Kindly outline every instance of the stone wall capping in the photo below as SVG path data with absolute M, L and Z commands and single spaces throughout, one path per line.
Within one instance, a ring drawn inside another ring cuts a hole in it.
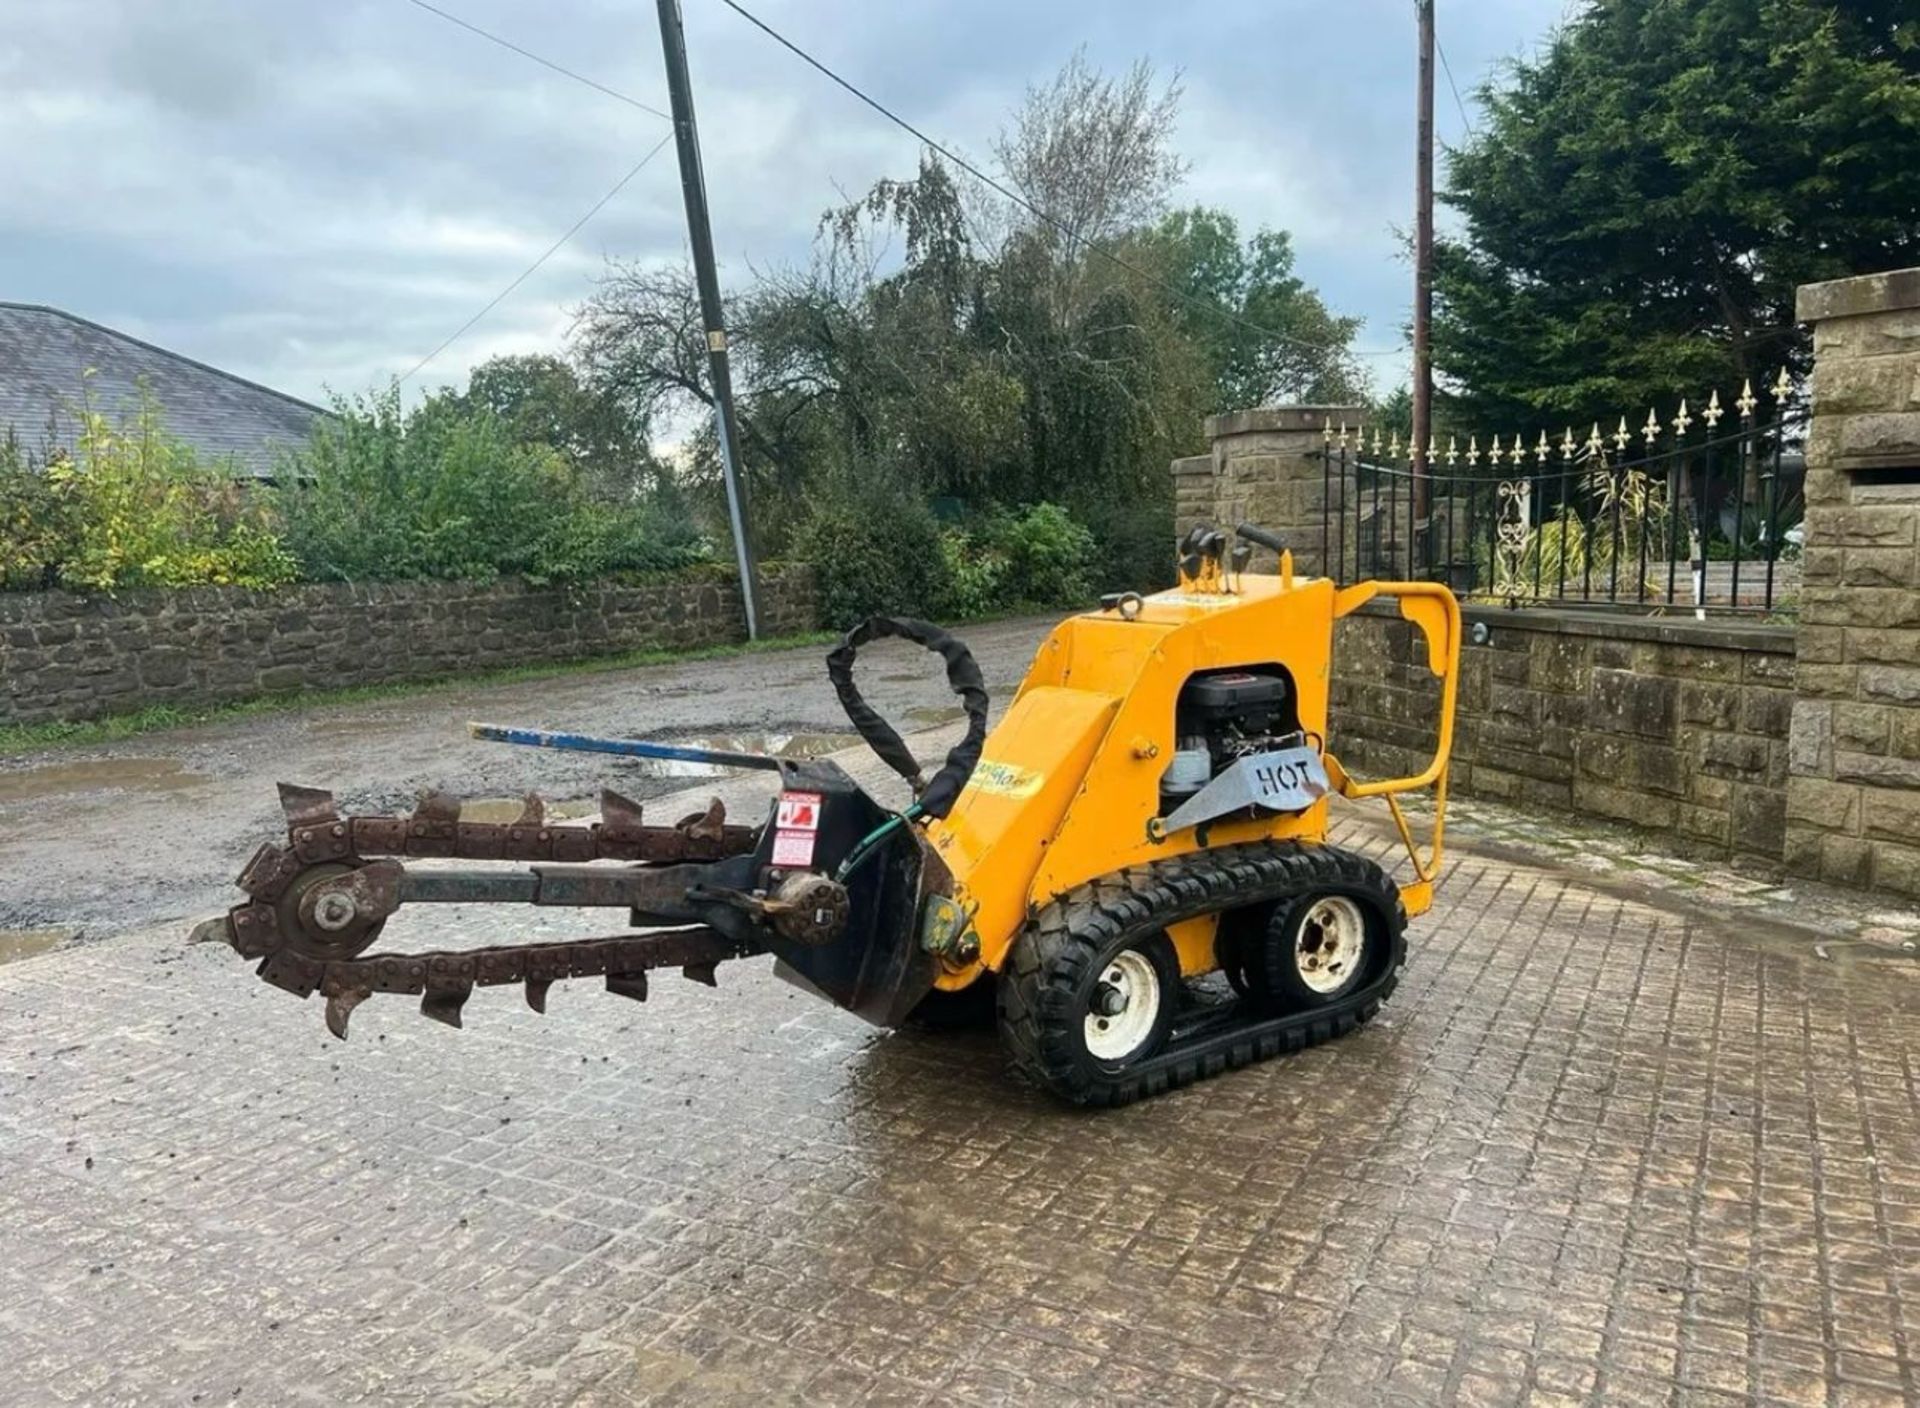
M 1796 295 L 1796 317 L 1799 322 L 1816 323 L 1824 320 L 1920 308 L 1920 268 L 1911 268 L 1800 286 Z
M 1357 405 L 1328 404 L 1254 408 L 1208 417 L 1203 424 L 1203 432 L 1210 441 L 1229 436 L 1265 432 L 1320 431 L 1330 421 L 1337 426 L 1344 419 L 1349 426 L 1358 425 L 1367 415 L 1366 407 Z

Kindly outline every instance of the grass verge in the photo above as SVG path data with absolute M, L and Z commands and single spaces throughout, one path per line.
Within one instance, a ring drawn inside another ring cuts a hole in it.
M 461 687 L 480 687 L 560 677 L 604 673 L 651 665 L 718 659 L 827 643 L 839 639 L 834 633 L 821 632 L 683 650 L 651 649 L 574 661 L 531 664 L 472 674 L 447 675 L 418 680 L 268 695 L 196 707 L 161 705 L 89 721 L 0 725 L 0 757 L 56 746 L 83 746 L 115 741 L 155 731 L 269 714 L 309 711 L 330 706 L 399 698 Z

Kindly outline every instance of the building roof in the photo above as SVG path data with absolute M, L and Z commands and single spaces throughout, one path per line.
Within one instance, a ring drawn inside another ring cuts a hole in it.
M 304 441 L 322 408 L 72 314 L 46 306 L 0 301 L 0 436 L 10 425 L 23 443 L 36 447 L 51 434 L 54 443 L 70 443 L 83 395 L 100 412 L 115 420 L 137 411 L 143 382 L 161 409 L 167 429 L 208 461 L 229 460 L 239 472 L 261 479 L 273 476 L 279 451 Z

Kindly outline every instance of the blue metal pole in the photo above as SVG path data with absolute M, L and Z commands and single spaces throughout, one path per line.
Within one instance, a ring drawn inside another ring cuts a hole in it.
M 648 740 L 607 738 L 581 734 L 470 722 L 468 726 L 470 736 L 482 740 L 568 751 L 581 751 L 754 770 L 779 771 L 783 764 L 782 759 L 763 754 L 710 749 Z

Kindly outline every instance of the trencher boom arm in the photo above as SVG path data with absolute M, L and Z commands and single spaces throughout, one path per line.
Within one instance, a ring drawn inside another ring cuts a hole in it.
M 759 826 L 731 825 L 719 800 L 666 826 L 648 824 L 640 806 L 610 789 L 602 792 L 599 820 L 587 826 L 550 822 L 537 794 L 509 824 L 464 820 L 460 799 L 434 791 L 406 816 L 347 816 L 327 791 L 282 784 L 287 839 L 262 845 L 237 879 L 248 900 L 195 929 L 195 940 L 221 940 L 258 964 L 259 977 L 300 996 L 323 995 L 328 1029 L 344 1038 L 352 1011 L 377 992 L 417 995 L 424 1015 L 456 1027 L 475 986 L 522 984 L 528 1005 L 543 1013 L 554 980 L 602 976 L 610 992 L 645 1001 L 649 971 L 670 967 L 711 986 L 720 962 L 772 952 L 784 976 L 875 1022 L 894 1024 L 933 985 L 933 957 L 915 945 L 886 943 L 888 935 L 911 934 L 927 894 L 947 879 L 909 819 L 942 815 L 970 774 L 986 732 L 987 699 L 970 653 L 944 632 L 920 622 L 870 623 L 841 646 L 847 674 L 857 644 L 877 633 L 907 636 L 943 654 L 970 718 L 967 735 L 929 782 L 898 735 L 861 702 L 848 674 L 842 695 L 864 736 L 915 785 L 919 800 L 902 815 L 881 807 L 834 762 L 485 724 L 469 725 L 477 739 L 779 773 L 782 791 Z M 458 950 L 367 952 L 399 908 L 436 904 L 622 909 L 635 930 L 596 938 Z M 482 862 L 472 866 L 409 866 L 413 859 Z

